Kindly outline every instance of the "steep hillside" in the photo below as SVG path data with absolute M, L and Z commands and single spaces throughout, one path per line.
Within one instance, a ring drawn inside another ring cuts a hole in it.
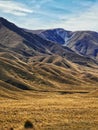
M 96 58 L 94 59 L 98 60 L 98 33 L 97 32 L 85 31 L 77 31 L 79 32 L 74 32 L 74 36 L 71 40 L 70 38 L 68 45 L 67 43 L 67 47 L 68 47 L 75 51 L 76 53 L 86 56 L 93 58 Z

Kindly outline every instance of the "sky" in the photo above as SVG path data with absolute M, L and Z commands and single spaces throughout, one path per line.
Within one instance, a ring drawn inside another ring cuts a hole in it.
M 97 31 L 98 33 L 98 0 L 0 0 L 0 17 L 3 17 L 14 23 L 19 26 L 25 28 L 34 30 L 39 29 L 43 29 L 60 28 L 64 28 L 64 29 L 73 31 L 80 30 L 90 30 Z

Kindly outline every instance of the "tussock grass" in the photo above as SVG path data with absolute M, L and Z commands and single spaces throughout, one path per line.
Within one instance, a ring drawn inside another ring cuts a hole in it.
M 47 93 L 44 92 L 40 93 L 33 93 L 30 97 L 30 94 L 27 99 L 15 100 L 8 99 L 0 100 L 0 129 L 5 130 L 12 127 L 15 129 L 13 130 L 24 130 L 24 124 L 26 120 L 30 120 L 34 125 L 36 130 L 50 130 L 48 129 L 55 130 L 98 130 L 98 98 L 94 97 L 88 97 L 84 95 L 86 94 L 64 94 L 62 95 L 56 92 L 54 93 L 49 92 Z

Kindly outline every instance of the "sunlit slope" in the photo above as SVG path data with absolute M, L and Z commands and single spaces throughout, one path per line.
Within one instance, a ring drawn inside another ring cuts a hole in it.
M 59 56 L 36 56 L 32 58 L 31 58 L 25 62 L 16 57 L 13 57 L 14 60 L 10 60 L 11 55 L 9 54 L 10 55 L 6 57 L 6 54 L 2 54 L 3 57 L 0 58 L 0 91 L 1 89 L 0 93 L 1 95 L 5 95 L 8 91 L 9 94 L 13 92 L 17 92 L 15 93 L 26 91 L 48 91 L 75 90 L 82 90 L 93 89 L 97 87 L 98 77 L 98 76 L 95 72 L 94 74 L 94 69 L 96 70 L 98 69 L 94 66 L 91 68 L 74 64 L 67 60 Z

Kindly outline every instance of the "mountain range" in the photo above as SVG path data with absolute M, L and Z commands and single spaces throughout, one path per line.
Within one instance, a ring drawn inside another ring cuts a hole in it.
M 74 32 L 65 30 L 61 28 L 52 29 L 44 30 L 30 30 L 22 28 L 19 27 L 5 19 L 1 17 L 0 20 L 0 95 L 3 96 L 7 97 L 9 92 L 10 96 L 14 95 L 14 92 L 17 91 L 21 92 L 26 90 L 35 91 L 47 91 L 70 90 L 75 90 L 79 89 L 82 90 L 93 89 L 97 88 L 98 84 L 98 34 L 97 32 L 89 31 L 78 31 Z
M 75 52 L 76 53 L 80 55 L 85 56 L 96 59 L 98 60 L 98 34 L 97 32 L 89 31 L 77 31 L 73 32 L 71 31 L 67 31 L 61 28 L 57 28 L 57 29 L 44 30 L 30 31 L 34 34 L 38 34 L 41 37 L 46 40 L 60 44 L 63 46 L 65 46 L 69 48 Z

